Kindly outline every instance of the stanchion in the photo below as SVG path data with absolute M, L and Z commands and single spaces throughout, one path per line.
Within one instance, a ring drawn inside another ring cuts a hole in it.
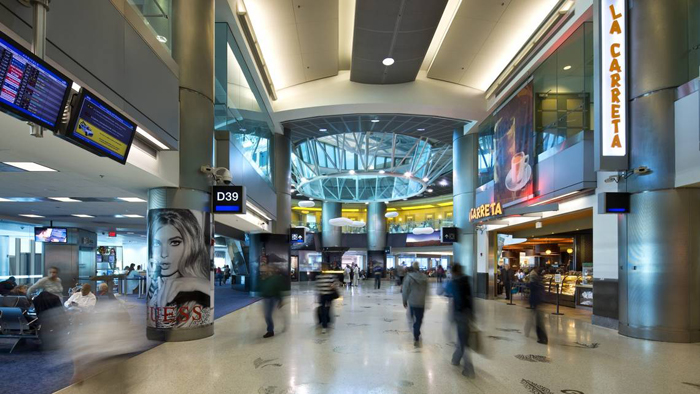
M 564 314 L 559 312 L 560 302 L 560 296 L 562 287 L 561 286 L 558 282 L 557 284 L 557 288 L 556 307 L 556 313 L 553 313 L 553 315 L 562 315 Z

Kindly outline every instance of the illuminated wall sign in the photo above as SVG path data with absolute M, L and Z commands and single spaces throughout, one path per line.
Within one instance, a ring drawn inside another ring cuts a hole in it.
M 626 24 L 627 12 L 627 5 L 625 0 L 601 0 L 601 14 L 602 88 L 601 92 L 602 116 L 602 156 L 625 156 L 627 152 L 626 130 L 627 110 L 627 89 L 626 44 L 627 28 Z
M 213 186 L 212 191 L 212 212 L 222 214 L 246 214 L 246 194 L 244 186 L 239 186 L 229 185 L 227 186 Z
M 500 202 L 496 203 L 484 204 L 478 207 L 470 209 L 469 220 L 471 221 L 485 218 L 493 216 L 502 215 L 503 213 Z

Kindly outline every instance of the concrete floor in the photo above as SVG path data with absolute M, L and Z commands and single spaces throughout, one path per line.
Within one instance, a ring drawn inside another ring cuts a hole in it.
M 473 355 L 477 378 L 471 380 L 460 375 L 461 368 L 450 366 L 453 339 L 446 321 L 448 303 L 433 290 L 423 329 L 423 347 L 414 348 L 398 287 L 384 281 L 382 290 L 374 290 L 368 280 L 362 287 L 344 291 L 343 298 L 335 302 L 335 327 L 323 335 L 315 323 L 315 298 L 313 288 L 306 283 L 294 285 L 292 296 L 287 298 L 277 320 L 277 335 L 269 339 L 261 338 L 265 331 L 261 303 L 256 303 L 216 320 L 216 333 L 212 338 L 184 343 L 167 343 L 114 366 L 109 370 L 65 389 L 61 393 L 249 393 L 276 394 L 359 393 L 367 394 L 412 393 L 586 393 L 700 393 L 700 344 L 670 344 L 626 338 L 613 331 L 567 316 L 546 316 L 550 345 L 542 345 L 522 333 L 529 310 L 495 301 L 477 301 L 479 324 L 487 351 L 486 355 Z

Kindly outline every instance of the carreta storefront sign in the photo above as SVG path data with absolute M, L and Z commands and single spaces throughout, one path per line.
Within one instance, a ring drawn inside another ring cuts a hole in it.
M 478 207 L 470 209 L 469 220 L 472 221 L 485 218 L 493 216 L 502 215 L 503 213 L 500 202 L 495 203 L 485 204 Z
M 602 146 L 603 156 L 625 156 L 627 152 L 626 130 L 627 112 L 627 87 L 626 46 L 627 28 L 626 24 L 627 12 L 627 5 L 625 0 L 601 0 L 601 11 L 602 91 Z

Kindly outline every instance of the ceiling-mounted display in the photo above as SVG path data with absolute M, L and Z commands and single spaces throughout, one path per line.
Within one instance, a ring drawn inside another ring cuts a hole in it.
M 137 124 L 85 89 L 81 89 L 77 104 L 73 109 L 73 113 L 67 131 L 66 137 L 75 143 L 99 155 L 108 157 L 120 163 L 125 164 L 135 135 Z
M 64 75 L 2 33 L 0 33 L 0 107 L 3 111 L 56 132 L 73 82 Z
M 494 127 L 495 153 L 495 172 L 494 176 L 495 192 L 495 199 L 503 204 L 520 202 L 532 197 L 534 192 L 533 171 L 533 113 L 533 83 L 529 83 L 518 92 L 494 115 L 496 122 Z

